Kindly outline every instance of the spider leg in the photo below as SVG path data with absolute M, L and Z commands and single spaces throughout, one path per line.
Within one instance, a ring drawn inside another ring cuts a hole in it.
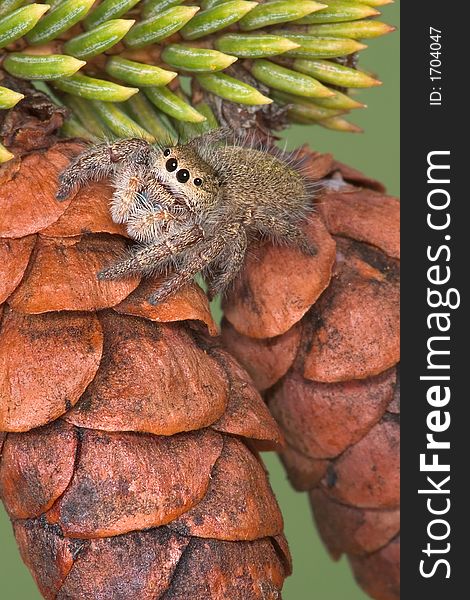
M 172 209 L 175 202 L 174 198 L 168 190 L 147 176 L 143 170 L 129 167 L 123 167 L 115 174 L 114 181 L 115 189 L 110 207 L 113 221 L 117 223 L 126 223 L 127 232 L 132 239 L 144 243 L 150 243 L 162 235 L 162 231 L 165 227 L 178 222 L 178 215 Z
M 188 283 L 192 281 L 195 275 L 219 256 L 226 246 L 228 241 L 226 236 L 219 236 L 211 239 L 191 251 L 189 255 L 179 269 L 164 282 L 155 293 L 150 296 L 149 303 L 153 304 L 157 304 L 165 300 Z
M 111 144 L 105 143 L 87 149 L 75 158 L 59 177 L 59 188 L 56 194 L 57 200 L 65 200 L 74 189 L 81 187 L 89 181 L 102 179 L 110 174 L 115 168 L 118 163 L 144 163 L 152 151 L 150 144 L 144 140 L 137 139 L 119 140 Z
M 211 300 L 218 294 L 223 292 L 237 276 L 243 264 L 248 243 L 246 233 L 244 229 L 240 228 L 238 236 L 235 236 L 231 244 L 222 254 L 220 258 L 217 273 L 214 277 L 209 278 L 208 287 L 208 297 Z
M 308 255 L 315 256 L 318 252 L 316 246 L 311 242 L 298 224 L 290 223 L 270 216 L 255 223 L 257 229 L 278 241 L 287 243 L 289 245 L 298 247 L 301 250 Z
M 117 171 L 114 177 L 114 185 L 115 189 L 110 206 L 112 220 L 116 223 L 126 223 L 135 207 L 139 205 L 139 200 L 141 196 L 141 191 L 143 187 L 143 174 L 138 171 L 140 170 L 129 166 L 125 166 Z
M 155 244 L 141 247 L 134 251 L 130 257 L 105 268 L 98 273 L 98 280 L 109 280 L 127 276 L 136 273 L 150 274 L 157 271 L 162 262 L 174 257 L 186 248 L 203 239 L 204 234 L 201 228 L 197 224 L 187 228 L 181 228 L 176 232 Z

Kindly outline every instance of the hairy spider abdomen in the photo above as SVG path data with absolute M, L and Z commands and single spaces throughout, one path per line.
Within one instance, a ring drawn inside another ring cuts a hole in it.
M 294 224 L 303 220 L 312 209 L 312 199 L 307 190 L 304 179 L 300 173 L 291 168 L 276 156 L 264 151 L 235 146 L 229 146 L 221 148 L 214 152 L 210 159 L 221 180 L 224 189 L 226 201 L 236 206 L 236 212 L 241 216 L 246 213 L 246 224 L 255 226 L 261 222 L 264 234 L 264 224 L 274 217 L 287 223 Z

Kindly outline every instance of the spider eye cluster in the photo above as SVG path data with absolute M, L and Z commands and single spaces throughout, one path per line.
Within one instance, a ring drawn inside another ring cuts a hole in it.
M 176 176 L 177 180 L 181 183 L 186 183 L 191 177 L 190 173 L 187 169 L 183 168 L 176 172 Z M 178 166 L 178 161 L 172 157 L 167 160 L 165 164 L 166 170 L 170 172 L 173 172 L 177 170 Z M 193 184 L 199 187 L 203 184 L 203 180 L 199 177 L 195 177 Z M 166 158 L 171 154 L 171 149 L 165 149 L 163 153 Z

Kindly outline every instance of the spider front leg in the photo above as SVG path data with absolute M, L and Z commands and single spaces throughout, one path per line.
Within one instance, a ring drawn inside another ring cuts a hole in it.
M 74 189 L 81 187 L 90 181 L 96 181 L 109 176 L 118 163 L 139 164 L 145 164 L 153 148 L 144 139 L 137 139 L 120 140 L 110 144 L 108 143 L 98 145 L 87 149 L 75 158 L 59 177 L 59 188 L 56 194 L 57 200 L 64 200 L 71 194 Z
M 98 274 L 98 280 L 109 280 L 128 276 L 136 273 L 149 274 L 157 272 L 166 261 L 175 256 L 190 246 L 203 239 L 204 235 L 203 231 L 197 224 L 189 227 L 179 229 L 178 232 L 171 235 L 155 244 L 141 247 L 134 251 L 130 257 L 101 270 Z
M 121 168 L 116 174 L 114 178 L 114 185 L 115 189 L 110 206 L 112 220 L 116 223 L 126 223 L 134 209 L 138 206 L 141 195 L 141 191 L 143 187 L 143 173 L 140 173 L 138 168 L 127 166 Z
M 217 274 L 208 281 L 208 296 L 211 301 L 217 294 L 224 292 L 228 286 L 229 286 L 239 273 L 242 267 L 245 258 L 248 242 L 245 230 L 240 228 L 238 234 L 234 236 L 230 244 L 222 253 L 218 262 L 217 270 Z
M 207 266 L 219 256 L 226 246 L 228 238 L 222 237 L 212 238 L 203 244 L 199 244 L 196 248 L 190 250 L 187 257 L 177 271 L 165 281 L 155 293 L 150 296 L 149 303 L 154 305 L 162 302 L 180 289 L 185 285 L 191 282 L 196 274 Z

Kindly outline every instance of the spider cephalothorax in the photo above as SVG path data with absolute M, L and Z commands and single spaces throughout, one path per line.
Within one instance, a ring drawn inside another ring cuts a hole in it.
M 58 199 L 65 199 L 74 188 L 84 185 L 88 181 L 111 176 L 115 190 L 111 207 L 113 221 L 126 224 L 129 236 L 140 243 L 131 250 L 131 255 L 98 273 L 100 279 L 118 278 L 133 273 L 154 274 L 173 270 L 165 282 L 148 300 L 153 303 L 160 302 L 191 280 L 200 271 L 208 283 L 210 297 L 223 292 L 240 271 L 249 242 L 258 237 L 268 237 L 276 241 L 298 246 L 307 253 L 314 254 L 315 249 L 302 231 L 300 224 L 312 210 L 312 192 L 302 175 L 279 155 L 235 142 L 229 143 L 230 132 L 218 130 L 181 145 L 156 147 L 141 139 L 120 140 L 86 149 L 61 175 Z

